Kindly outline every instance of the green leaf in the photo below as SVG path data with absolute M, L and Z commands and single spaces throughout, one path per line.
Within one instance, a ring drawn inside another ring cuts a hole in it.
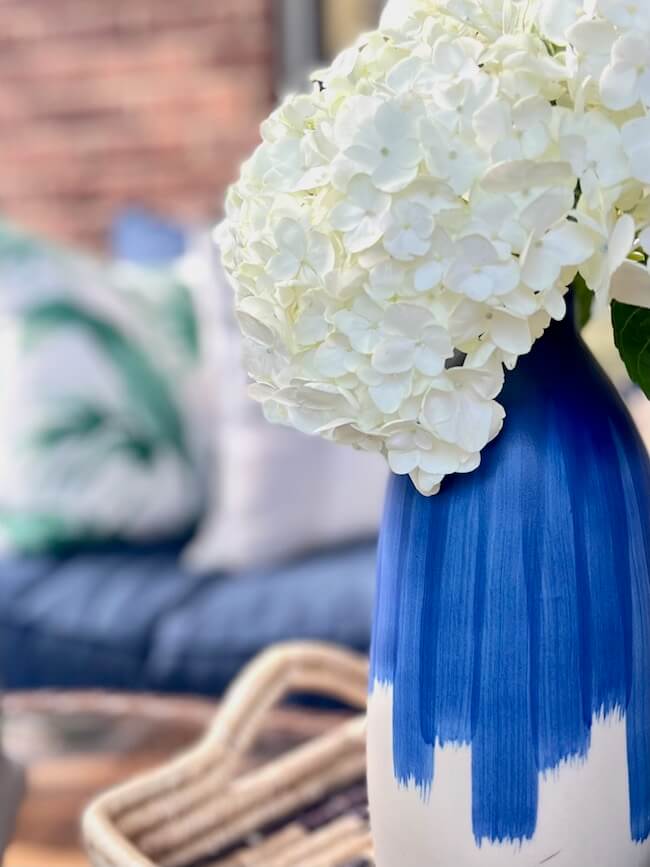
M 95 435 L 103 429 L 108 423 L 108 416 L 104 408 L 89 401 L 80 400 L 77 405 L 72 405 L 70 409 L 59 414 L 59 418 L 37 432 L 33 440 L 37 448 L 54 448 L 72 439 L 85 438 Z
M 162 306 L 164 315 L 167 320 L 170 332 L 174 335 L 192 360 L 198 360 L 200 351 L 200 342 L 197 318 L 190 291 L 184 284 L 174 281 Z
M 190 461 L 182 418 L 166 379 L 154 366 L 144 352 L 110 323 L 95 316 L 90 312 L 67 300 L 47 302 L 32 308 L 25 313 L 25 323 L 27 338 L 32 340 L 53 330 L 64 328 L 75 328 L 84 330 L 89 333 L 95 344 L 112 363 L 122 380 L 125 394 L 131 405 L 133 414 L 142 418 L 144 428 L 150 430 L 152 439 L 165 444 L 186 460 Z
M 615 343 L 630 377 L 643 391 L 650 398 L 650 309 L 623 304 L 615 301 L 612 304 L 612 319 Z
M 0 512 L 0 531 L 11 541 L 12 545 L 22 552 L 27 554 L 50 553 L 64 553 L 71 549 L 78 551 L 81 546 L 90 546 L 104 541 L 105 534 L 88 524 L 76 524 L 58 515 L 42 513 L 31 513 L 10 512 L 4 510 Z
M 111 448 L 109 453 L 114 452 L 128 455 L 132 462 L 142 465 L 148 465 L 152 464 L 156 455 L 159 443 L 146 436 L 138 436 L 137 433 L 124 433 L 121 438 L 118 438 Z
M 51 450 L 72 445 L 72 454 L 77 454 L 76 441 L 87 441 L 91 446 L 96 459 L 84 472 L 89 476 L 102 467 L 104 459 L 115 453 L 126 455 L 134 463 L 147 466 L 153 463 L 159 451 L 163 450 L 168 444 L 161 440 L 149 427 L 138 429 L 137 424 L 139 420 L 129 413 L 119 414 L 110 408 L 83 398 L 66 401 L 62 409 L 56 413 L 51 422 L 35 433 L 29 444 L 39 450 Z M 64 470 L 64 460 L 60 457 L 57 466 Z M 82 467 L 77 464 L 77 474 Z
M 593 292 L 589 289 L 583 277 L 579 273 L 573 282 L 574 307 L 577 327 L 580 331 L 585 327 L 589 320 L 591 315 L 591 311 L 594 298 Z

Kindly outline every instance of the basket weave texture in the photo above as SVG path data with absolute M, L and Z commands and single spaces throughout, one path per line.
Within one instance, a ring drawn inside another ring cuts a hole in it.
M 253 661 L 230 689 L 210 726 L 196 746 L 166 765 L 103 794 L 88 807 L 82 821 L 84 843 L 93 867 L 352 867 L 371 864 L 371 846 L 365 795 L 365 715 L 347 717 L 323 734 L 298 745 L 260 766 L 254 751 L 274 707 L 292 694 L 310 694 L 342 702 L 359 711 L 366 709 L 367 661 L 363 657 L 324 644 L 296 643 L 276 646 Z

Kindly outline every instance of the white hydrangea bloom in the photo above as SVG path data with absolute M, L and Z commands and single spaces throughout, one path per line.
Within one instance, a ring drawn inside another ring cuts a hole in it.
M 590 92 L 590 100 L 609 110 L 618 111 L 650 106 L 650 0 L 633 0 L 627 3 L 616 0 L 540 0 L 537 15 L 539 27 L 545 38 L 566 49 L 573 92 L 586 85 Z
M 263 126 L 263 142 L 228 195 L 226 219 L 218 234 L 225 266 L 233 282 L 254 394 L 270 419 L 344 443 L 384 453 L 394 473 L 409 474 L 422 494 L 436 493 L 446 475 L 476 469 L 483 448 L 499 433 L 505 414 L 496 400 L 503 385 L 504 367 L 511 369 L 553 319 L 565 316 L 565 291 L 580 269 L 601 300 L 607 300 L 622 271 L 633 265 L 635 290 L 650 277 L 643 252 L 650 243 L 650 209 L 644 186 L 648 180 L 645 55 L 631 34 L 648 31 L 650 17 L 605 0 L 392 0 L 378 32 L 367 35 L 317 76 L 314 93 L 290 97 Z
M 650 120 L 647 115 L 650 104 L 650 0 L 634 0 L 625 3 L 611 0 L 541 0 L 537 13 L 539 29 L 544 37 L 565 50 L 557 55 L 566 65 L 566 96 L 561 100 L 565 108 L 560 127 L 560 148 L 562 156 L 570 162 L 579 182 L 579 193 L 575 217 L 582 228 L 591 233 L 595 253 L 579 268 L 583 278 L 595 294 L 597 310 L 602 308 L 613 299 L 650 308 L 650 281 L 646 264 L 648 248 L 642 240 L 650 215 L 646 206 L 650 181 Z

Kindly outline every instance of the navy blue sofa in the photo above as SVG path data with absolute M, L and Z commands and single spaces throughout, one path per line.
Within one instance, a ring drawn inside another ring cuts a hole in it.
M 53 557 L 6 557 L 0 561 L 0 681 L 5 689 L 66 688 L 99 688 L 217 695 L 242 666 L 269 643 L 299 638 L 334 641 L 363 652 L 368 648 L 374 580 L 375 544 L 368 542 L 347 548 L 315 554 L 280 568 L 231 576 L 225 574 L 199 577 L 184 573 L 175 548 L 110 549 Z

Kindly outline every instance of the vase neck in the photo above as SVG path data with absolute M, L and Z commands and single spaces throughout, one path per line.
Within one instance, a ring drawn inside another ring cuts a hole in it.
M 520 358 L 515 369 L 507 375 L 501 401 L 509 415 L 508 426 L 512 427 L 514 417 L 520 418 L 525 427 L 527 415 L 547 411 L 551 405 L 563 414 L 588 416 L 594 424 L 598 424 L 597 412 L 602 418 L 626 415 L 624 406 L 613 385 L 582 338 L 576 323 L 573 299 L 569 297 L 567 315 L 562 321 L 553 321 L 528 354 Z
M 535 344 L 529 354 L 520 358 L 516 369 L 524 368 L 531 373 L 535 372 L 545 378 L 559 375 L 562 370 L 567 375 L 579 362 L 589 360 L 590 365 L 596 363 L 582 338 L 577 323 L 577 317 L 572 296 L 567 301 L 567 312 L 565 317 L 559 321 L 553 320 L 542 336 Z

